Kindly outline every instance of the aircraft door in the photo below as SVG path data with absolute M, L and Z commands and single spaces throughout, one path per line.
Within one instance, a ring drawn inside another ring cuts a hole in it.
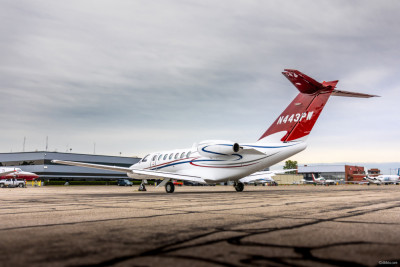
M 158 155 L 157 154 L 153 156 L 152 155 L 150 166 L 153 167 L 157 164 L 156 163 Z

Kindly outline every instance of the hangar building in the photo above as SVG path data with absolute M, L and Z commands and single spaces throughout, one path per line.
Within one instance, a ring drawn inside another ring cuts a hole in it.
M 0 153 L 0 166 L 13 167 L 17 167 L 25 171 L 36 173 L 40 179 L 47 180 L 82 180 L 105 179 L 115 180 L 121 178 L 127 178 L 127 175 L 124 173 L 104 170 L 56 164 L 50 162 L 54 159 L 72 161 L 77 161 L 98 164 L 110 165 L 115 166 L 128 167 L 138 162 L 141 158 L 133 157 L 127 157 L 109 156 L 89 154 L 64 153 L 43 151 L 41 152 L 27 152 L 5 153 Z
M 327 179 L 337 180 L 337 182 L 344 181 L 361 181 L 365 175 L 364 168 L 359 166 L 341 165 L 302 165 L 304 166 L 298 165 L 298 173 L 303 175 L 305 180 L 312 180 L 312 173 L 316 178 L 321 176 Z

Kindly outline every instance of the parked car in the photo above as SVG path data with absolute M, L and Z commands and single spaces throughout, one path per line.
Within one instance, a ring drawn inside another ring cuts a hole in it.
M 26 182 L 25 180 L 12 178 L 13 179 L 1 179 L 0 182 L 0 187 L 2 188 L 7 187 L 11 188 L 12 187 L 26 187 Z
M 133 184 L 132 182 L 127 179 L 120 179 L 117 181 L 117 185 L 120 186 L 132 186 Z

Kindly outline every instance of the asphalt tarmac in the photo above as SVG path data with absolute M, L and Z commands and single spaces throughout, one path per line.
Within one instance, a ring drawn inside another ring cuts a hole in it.
M 198 187 L 177 187 L 174 194 L 166 194 L 164 189 L 148 186 L 148 192 L 138 192 L 136 187 L 100 186 L 58 186 L 0 189 L 0 266 L 204 266 L 381 266 L 385 264 L 395 266 L 400 264 L 400 186 L 392 185 L 384 186 L 347 185 L 343 186 L 280 186 L 276 187 L 246 186 L 244 192 L 237 193 L 232 186 Z

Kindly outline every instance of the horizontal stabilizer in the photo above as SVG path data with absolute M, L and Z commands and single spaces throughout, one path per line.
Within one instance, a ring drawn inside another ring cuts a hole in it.
M 318 92 L 326 91 L 330 91 L 335 88 L 335 87 L 338 82 L 339 81 L 335 81 L 320 83 L 312 78 L 297 70 L 289 69 L 285 69 L 285 71 L 281 73 L 298 89 L 301 93 L 310 95 L 314 94 Z
M 368 94 L 353 92 L 337 90 L 333 90 L 332 94 L 330 95 L 335 96 L 353 97 L 364 98 L 379 97 L 381 96 L 376 95 L 372 95 Z

